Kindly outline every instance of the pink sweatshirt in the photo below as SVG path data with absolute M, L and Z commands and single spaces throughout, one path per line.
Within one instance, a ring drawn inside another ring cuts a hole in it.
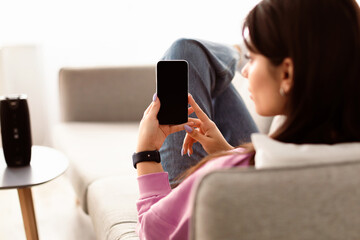
M 215 159 L 207 163 L 181 183 L 179 186 L 172 190 L 168 180 L 168 176 L 167 172 L 148 174 L 138 177 L 140 197 L 137 202 L 138 220 L 137 232 L 141 239 L 152 240 L 156 240 L 177 239 L 184 240 L 189 238 L 189 220 L 191 216 L 194 191 L 198 182 L 205 174 L 218 169 L 230 168 L 236 166 L 249 166 L 250 154 L 236 154 L 234 155 L 226 156 Z M 242 152 L 244 149 L 236 149 L 235 152 Z

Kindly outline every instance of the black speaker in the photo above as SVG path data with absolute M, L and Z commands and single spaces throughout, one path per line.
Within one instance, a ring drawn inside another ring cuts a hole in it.
M 30 164 L 31 156 L 32 139 L 31 135 L 30 118 L 26 95 L 15 95 L 13 96 L 6 96 L 1 98 L 0 101 L 1 126 L 2 142 L 4 155 L 6 162 L 9 167 L 18 167 L 25 166 Z

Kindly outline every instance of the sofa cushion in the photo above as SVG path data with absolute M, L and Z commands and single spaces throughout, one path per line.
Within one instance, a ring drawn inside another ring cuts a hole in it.
M 110 240 L 118 240 L 122 239 L 131 240 L 138 240 L 139 238 L 135 231 L 137 223 L 137 218 L 136 201 L 139 197 L 138 186 L 136 178 L 136 174 L 130 174 L 126 175 L 106 177 L 98 180 L 89 185 L 87 198 L 89 214 L 92 220 L 97 239 Z
M 270 240 L 296 240 L 315 239 L 319 240 L 340 239 L 358 239 L 360 235 L 360 193 L 359 189 L 360 181 L 360 159 L 356 162 L 347 162 L 323 164 L 315 166 L 302 166 L 272 169 L 262 169 L 254 171 L 250 169 L 241 169 L 219 170 L 208 174 L 201 180 L 196 193 L 193 213 L 191 221 L 191 240 L 239 239 Z
M 264 134 L 251 134 L 252 141 L 256 150 L 255 160 L 256 168 L 277 167 L 281 167 L 301 165 L 307 165 L 331 162 L 359 160 L 360 152 L 360 142 L 333 144 L 294 144 L 277 141 Z
M 65 121 L 95 121 L 99 122 L 110 121 L 139 121 L 142 117 L 144 111 L 150 102 L 155 91 L 155 66 L 136 66 L 77 68 L 61 68 L 59 75 L 59 88 L 62 118 Z
M 108 176 L 115 175 L 127 175 L 137 173 L 133 167 L 131 157 L 136 148 L 138 133 L 138 123 L 100 123 L 78 122 L 59 123 L 54 129 L 53 136 L 55 138 L 54 143 L 55 147 L 65 153 L 71 162 L 68 173 L 85 212 L 87 212 L 87 207 L 86 194 L 88 186 L 97 179 Z

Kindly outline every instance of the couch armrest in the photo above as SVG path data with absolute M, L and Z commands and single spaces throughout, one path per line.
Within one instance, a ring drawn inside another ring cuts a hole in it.
M 155 66 L 132 66 L 124 67 L 108 67 L 86 68 L 62 68 L 59 73 L 59 84 L 61 112 L 63 121 L 140 121 L 144 111 L 151 102 L 152 96 L 156 90 L 155 71 Z
M 136 178 L 136 172 L 134 171 L 126 175 L 110 176 L 97 180 L 90 185 L 88 191 L 89 214 L 92 220 L 97 238 L 97 239 L 108 240 L 140 240 L 135 231 L 138 218 L 136 206 L 136 201 L 139 197 L 138 186 Z
M 260 170 L 244 169 L 218 170 L 205 176 L 201 181 L 197 188 L 190 228 L 192 240 L 233 239 L 279 240 L 292 239 L 316 239 L 320 240 L 331 239 L 357 239 L 360 235 L 360 203 L 360 193 L 359 189 L 360 181 L 359 173 L 360 169 L 360 161 L 355 162 L 333 163 L 313 166 L 306 166 L 276 169 L 264 169 Z

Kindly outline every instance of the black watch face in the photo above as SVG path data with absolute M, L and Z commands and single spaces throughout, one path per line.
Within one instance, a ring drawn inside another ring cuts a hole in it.
M 132 157 L 133 157 L 133 162 L 134 168 L 138 168 L 135 166 L 139 163 L 144 162 L 155 162 L 159 163 L 161 162 L 160 153 L 157 151 L 146 151 L 144 152 L 134 153 Z

